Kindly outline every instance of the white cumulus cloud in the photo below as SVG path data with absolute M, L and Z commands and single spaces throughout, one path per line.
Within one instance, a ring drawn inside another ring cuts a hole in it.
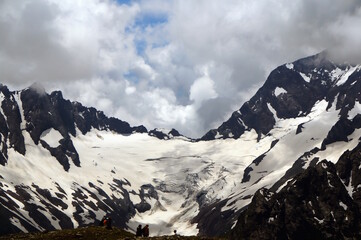
M 292 0 L 196 0 L 136 0 L 123 5 L 114 0 L 35 0 L 1 0 L 0 5 L 0 81 L 14 89 L 26 88 L 36 81 L 49 90 L 62 90 L 65 97 L 102 110 L 108 115 L 117 117 L 134 125 L 144 124 L 148 128 L 162 127 L 175 128 L 185 135 L 199 137 L 211 128 L 217 127 L 230 116 L 231 112 L 238 109 L 262 84 L 271 70 L 281 64 L 328 49 L 341 61 L 361 61 L 360 46 L 361 2 L 357 0 Z

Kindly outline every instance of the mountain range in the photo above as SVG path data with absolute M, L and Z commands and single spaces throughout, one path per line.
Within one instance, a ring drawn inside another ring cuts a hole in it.
M 152 235 L 171 234 L 174 230 L 183 235 L 228 236 L 233 239 L 355 239 L 360 238 L 361 217 L 360 213 L 361 195 L 360 161 L 361 109 L 361 65 L 345 63 L 340 64 L 332 61 L 327 51 L 276 67 L 256 94 L 219 127 L 211 130 L 198 139 L 187 138 L 174 129 L 160 129 L 148 130 L 143 126 L 130 126 L 127 122 L 107 116 L 102 112 L 65 99 L 58 90 L 49 94 L 38 84 L 20 91 L 11 91 L 4 85 L 0 85 L 0 223 L 0 234 L 73 228 L 97 224 L 104 215 L 111 216 L 116 226 L 133 231 L 140 224 L 149 224 Z

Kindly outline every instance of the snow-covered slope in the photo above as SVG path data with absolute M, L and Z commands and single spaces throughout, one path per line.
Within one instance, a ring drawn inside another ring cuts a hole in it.
M 0 89 L 0 132 L 1 136 L 0 177 L 0 221 L 5 223 L 0 228 L 0 233 L 76 227 L 97 223 L 105 214 L 111 216 L 115 225 L 134 230 L 138 224 L 150 224 L 151 235 L 171 234 L 175 228 L 181 234 L 188 235 L 199 234 L 216 236 L 226 233 L 236 224 L 239 214 L 251 203 L 253 195 L 261 188 L 270 188 L 275 192 L 280 192 L 299 173 L 325 159 L 335 163 L 345 151 L 353 149 L 358 145 L 361 132 L 361 78 L 360 67 L 355 65 L 338 65 L 328 60 L 325 53 L 280 66 L 273 71 L 263 86 L 250 101 L 245 104 L 217 129 L 212 130 L 199 140 L 192 140 L 182 136 L 175 130 L 156 129 L 148 132 L 143 126 L 131 127 L 125 122 L 104 116 L 101 112 L 64 100 L 59 92 L 49 94 L 35 92 L 31 88 L 17 92 L 10 92 L 4 85 Z

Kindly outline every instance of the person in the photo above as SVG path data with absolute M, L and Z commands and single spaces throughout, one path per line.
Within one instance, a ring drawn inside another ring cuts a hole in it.
M 108 217 L 106 220 L 105 225 L 107 229 L 112 229 L 111 223 L 112 225 L 112 221 L 111 217 Z
M 142 229 L 143 235 L 143 237 L 149 237 L 149 225 L 147 225 Z
M 104 217 L 100 220 L 99 225 L 100 226 L 104 226 L 104 221 L 106 220 L 106 216 L 102 216 Z
M 142 225 L 139 225 L 136 230 L 136 237 L 141 237 L 143 234 L 142 229 Z
M 177 236 L 177 230 L 174 230 L 174 235 Z

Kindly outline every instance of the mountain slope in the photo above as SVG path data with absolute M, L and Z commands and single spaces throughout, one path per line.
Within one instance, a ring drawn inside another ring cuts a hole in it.
M 346 151 L 341 157 L 336 165 L 325 160 L 322 161 L 315 166 L 310 167 L 298 175 L 281 190 L 278 192 L 274 192 L 264 189 L 257 191 L 250 205 L 241 215 L 231 235 L 231 239 L 360 239 L 361 214 L 360 207 L 361 202 L 359 197 L 360 191 L 358 187 L 359 180 L 356 180 L 350 176 L 360 176 L 359 172 L 360 160 L 361 144 L 357 144 L 359 145 L 351 151 Z
M 144 127 L 130 127 L 128 123 L 105 116 L 102 112 L 63 99 L 60 92 L 54 92 L 49 95 L 35 87 L 12 93 L 5 86 L 1 86 L 0 131 L 1 140 L 0 173 L 0 221 L 5 223 L 0 228 L 0 234 L 22 231 L 39 231 L 92 225 L 106 215 L 111 216 L 116 226 L 133 230 L 140 224 L 150 224 L 151 235 L 171 234 L 175 228 L 180 234 L 218 236 L 228 233 L 233 226 L 236 232 L 242 220 L 237 220 L 251 202 L 261 199 L 257 190 L 269 187 L 271 192 L 286 192 L 286 185 L 309 167 L 316 167 L 324 158 L 333 164 L 358 146 L 361 133 L 360 67 L 348 64 L 337 64 L 328 59 L 326 52 L 277 67 L 270 75 L 265 83 L 255 95 L 218 128 L 210 131 L 197 142 L 182 136 L 175 130 L 156 129 L 148 132 Z M 358 178 L 349 170 L 357 167 L 346 162 L 338 175 L 347 187 L 346 181 L 357 187 Z
M 282 65 L 271 72 L 264 85 L 258 90 L 256 94 L 237 111 L 233 113 L 230 119 L 225 122 L 217 129 L 210 130 L 207 134 L 202 137 L 202 140 L 211 140 L 217 138 L 237 138 L 244 133 L 245 129 L 254 129 L 260 136 L 268 134 L 274 127 L 277 119 L 287 119 L 307 116 L 318 101 L 325 100 L 330 104 L 337 98 L 336 109 L 342 108 L 342 117 L 347 117 L 347 112 L 354 107 L 356 100 L 359 100 L 359 88 L 361 83 L 358 81 L 360 73 L 360 65 L 354 66 L 345 64 L 341 65 L 334 63 L 328 59 L 327 51 L 320 54 L 299 60 L 289 64 Z

